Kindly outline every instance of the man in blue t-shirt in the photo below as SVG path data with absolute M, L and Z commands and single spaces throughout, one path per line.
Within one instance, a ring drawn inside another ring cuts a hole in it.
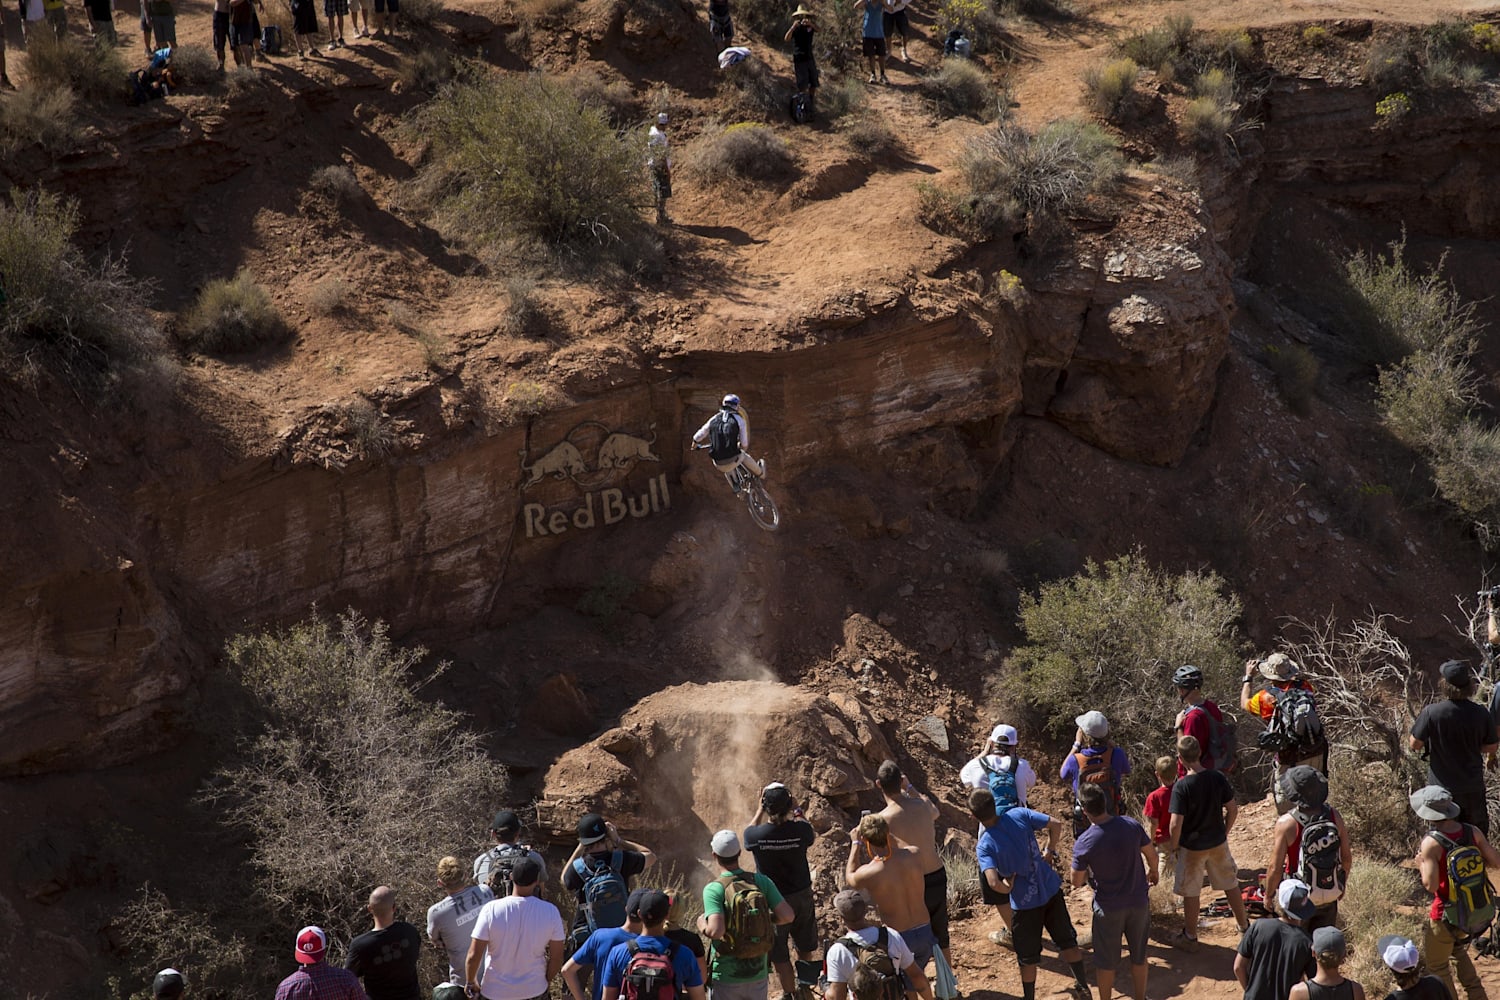
M 600 977 L 603 984 L 602 1000 L 618 1000 L 624 988 L 631 964 L 637 952 L 643 951 L 670 956 L 677 995 L 686 995 L 689 1000 L 705 1000 L 705 990 L 702 972 L 696 958 L 688 948 L 671 940 L 667 935 L 666 925 L 671 908 L 670 897 L 658 890 L 645 890 L 636 902 L 635 912 L 644 926 L 644 933 L 633 941 L 615 945 L 601 967 Z
M 1150 928 L 1149 887 L 1158 881 L 1158 856 L 1150 837 L 1135 819 L 1110 815 L 1107 793 L 1097 785 L 1086 785 L 1079 790 L 1079 799 L 1090 826 L 1075 842 L 1070 876 L 1073 886 L 1093 885 L 1094 893 L 1092 912 L 1093 951 L 1100 997 L 1112 995 L 1122 936 L 1126 939 L 1130 957 L 1134 1000 L 1145 1000 L 1147 977 L 1147 944 Z
M 599 970 L 615 946 L 637 938 L 645 929 L 639 914 L 640 901 L 648 890 L 636 889 L 631 892 L 626 902 L 626 921 L 621 927 L 601 928 L 593 932 L 565 963 L 561 972 L 566 987 L 574 1000 L 584 1000 L 585 986 L 584 977 L 593 971 L 590 1000 L 601 1000 L 604 985 Z
M 1008 893 L 1014 913 L 1013 937 L 1023 990 L 1023 1000 L 1033 1000 L 1044 927 L 1075 976 L 1074 993 L 1082 1000 L 1091 998 L 1077 937 L 1063 899 L 1061 878 L 1049 863 L 1057 857 L 1056 844 L 1061 831 L 1061 821 L 1018 805 L 997 816 L 994 798 L 989 789 L 973 789 L 970 793 L 969 808 L 983 828 L 975 851 L 982 878 L 994 892 Z M 1041 829 L 1047 832 L 1047 848 L 1038 849 L 1035 833 Z
M 862 49 L 870 71 L 869 83 L 874 84 L 878 82 L 887 83 L 885 62 L 887 53 L 884 26 L 884 6 L 881 0 L 854 0 L 853 7 L 863 10 L 862 33 Z

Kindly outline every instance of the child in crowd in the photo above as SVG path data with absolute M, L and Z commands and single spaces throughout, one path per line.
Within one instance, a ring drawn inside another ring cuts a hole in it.
M 1174 870 L 1175 861 L 1165 846 L 1170 837 L 1170 804 L 1172 788 L 1177 779 L 1176 758 L 1171 756 L 1162 756 L 1155 761 L 1155 771 L 1160 786 L 1150 793 L 1144 802 L 1143 815 L 1153 844 L 1159 851 L 1160 869 L 1164 880 L 1166 873 Z

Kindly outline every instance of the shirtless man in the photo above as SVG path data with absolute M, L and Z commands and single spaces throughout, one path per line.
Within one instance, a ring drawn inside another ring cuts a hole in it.
M 885 924 L 896 930 L 911 949 L 919 969 L 925 970 L 935 942 L 924 899 L 923 865 L 919 858 L 919 849 L 904 843 L 892 834 L 884 815 L 868 814 L 862 818 L 853 838 L 845 869 L 845 879 L 847 887 L 864 890 L 876 905 Z M 858 862 L 863 854 L 871 859 L 862 865 Z
M 929 799 L 917 792 L 894 761 L 886 760 L 878 768 L 876 781 L 887 805 L 877 814 L 886 819 L 890 833 L 899 840 L 914 847 L 924 875 L 924 903 L 934 939 L 946 954 L 949 949 L 946 870 L 936 847 L 935 821 L 939 815 L 938 807 Z

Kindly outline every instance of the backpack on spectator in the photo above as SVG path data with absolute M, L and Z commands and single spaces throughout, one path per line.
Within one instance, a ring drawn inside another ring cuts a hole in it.
M 994 799 L 997 815 L 1019 805 L 1019 791 L 1016 777 L 1019 765 L 1018 754 L 1009 754 L 1009 766 L 998 769 L 991 768 L 983 756 L 979 757 L 981 767 L 988 778 L 988 786 Z
M 716 462 L 727 462 L 737 457 L 740 452 L 738 419 L 728 412 L 721 410 L 713 419 L 710 425 L 709 442 L 709 457 Z
M 282 41 L 281 28 L 276 25 L 267 25 L 262 28 L 262 47 L 265 55 L 279 55 L 282 51 Z
M 623 851 L 616 850 L 607 855 L 588 855 L 573 862 L 575 871 L 582 881 L 581 892 L 588 928 L 591 933 L 601 928 L 621 927 L 625 922 L 628 891 L 622 871 L 624 860 Z
M 1080 790 L 1086 783 L 1100 786 L 1105 790 L 1109 800 L 1111 815 L 1121 815 L 1121 788 L 1112 768 L 1112 759 L 1115 749 L 1112 743 L 1102 754 L 1090 755 L 1078 751 L 1073 755 L 1078 766 L 1078 782 Z
M 675 1000 L 678 994 L 672 957 L 679 945 L 671 943 L 665 953 L 641 949 L 638 939 L 632 939 L 627 944 L 629 958 L 621 981 L 620 994 L 622 1000 Z
M 773 945 L 775 930 L 774 917 L 768 898 L 751 875 L 741 872 L 720 876 L 717 881 L 724 887 L 725 932 L 722 940 L 715 943 L 715 951 L 720 955 L 740 959 L 756 958 L 769 954 Z
M 809 122 L 813 116 L 813 106 L 811 96 L 805 92 L 797 92 L 790 98 L 789 107 L 790 116 L 795 123 L 801 124 Z
M 1189 707 L 1188 711 L 1201 711 L 1207 720 L 1209 728 L 1209 737 L 1208 746 L 1204 748 L 1204 755 L 1214 762 L 1214 769 L 1226 774 L 1233 773 L 1238 767 L 1237 750 L 1237 734 L 1234 724 L 1230 721 L 1217 719 L 1200 704 Z
M 498 900 L 511 894 L 513 887 L 512 871 L 516 863 L 529 855 L 531 849 L 520 845 L 498 845 L 487 852 L 491 863 L 484 882 Z
M 889 951 L 889 930 L 881 925 L 875 943 L 867 943 L 856 934 L 851 934 L 839 940 L 856 956 L 856 965 L 850 977 L 849 990 L 855 1000 L 902 1000 L 904 989 L 899 971 Z
M 1345 890 L 1346 876 L 1341 859 L 1342 838 L 1330 807 L 1325 805 L 1316 816 L 1301 824 L 1302 830 L 1299 867 L 1296 875 L 1310 887 L 1309 900 L 1317 906 L 1323 906 L 1341 899 Z
M 1327 747 L 1324 728 L 1317 711 L 1315 699 L 1311 692 L 1300 686 L 1276 692 L 1273 713 L 1258 741 L 1261 748 L 1276 752 L 1283 763 L 1290 763 L 1315 755 Z
M 1490 884 L 1483 857 L 1476 845 L 1469 825 L 1465 823 L 1461 841 L 1453 839 L 1435 830 L 1429 832 L 1444 850 L 1444 865 L 1448 890 L 1443 902 L 1442 920 L 1467 938 L 1481 934 L 1496 918 L 1495 892 Z

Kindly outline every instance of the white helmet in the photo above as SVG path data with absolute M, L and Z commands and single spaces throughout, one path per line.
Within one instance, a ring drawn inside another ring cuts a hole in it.
M 735 394 L 730 393 L 724 396 L 721 405 L 723 409 L 734 410 L 739 410 L 741 403 L 740 398 Z

